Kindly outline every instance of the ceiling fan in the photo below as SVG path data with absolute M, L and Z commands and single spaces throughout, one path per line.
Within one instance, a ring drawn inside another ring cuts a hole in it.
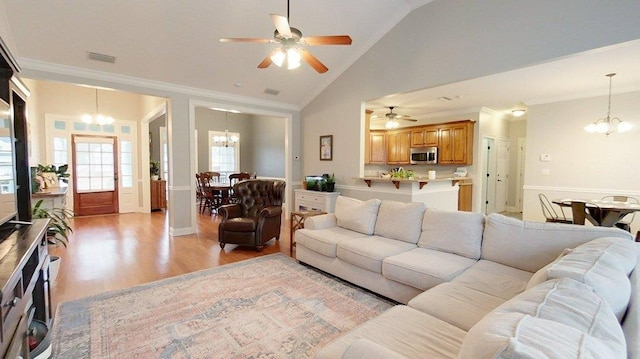
M 276 29 L 274 33 L 273 39 L 259 38 L 221 38 L 219 42 L 274 43 L 282 45 L 275 49 L 261 61 L 257 68 L 267 68 L 273 63 L 280 67 L 286 63 L 287 68 L 291 70 L 300 66 L 301 58 L 319 73 L 324 73 L 329 69 L 319 60 L 303 47 L 305 46 L 328 45 L 351 45 L 352 39 L 347 35 L 317 36 L 303 37 L 302 32 L 298 29 L 289 26 L 289 0 L 287 2 L 287 17 L 274 14 L 270 14 Z
M 398 113 L 393 112 L 395 106 L 388 106 L 389 112 L 385 114 L 385 118 L 387 122 L 385 125 L 386 128 L 397 128 L 399 125 L 398 120 L 413 122 L 417 122 L 417 120 L 404 115 L 396 114 Z M 372 115 L 372 120 L 377 120 L 377 119 L 381 120 L 384 118 L 380 118 L 376 115 Z

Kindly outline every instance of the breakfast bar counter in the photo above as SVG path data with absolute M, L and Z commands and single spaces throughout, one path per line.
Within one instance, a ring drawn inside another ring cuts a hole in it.
M 410 185 L 417 184 L 420 190 L 429 183 L 434 182 L 451 182 L 451 185 L 454 186 L 460 182 L 467 183 L 471 183 L 471 178 L 467 177 L 437 177 L 434 179 L 430 179 L 427 177 L 397 178 L 366 177 L 361 177 L 357 178 L 362 180 L 368 185 L 366 186 L 371 187 L 373 183 L 392 183 L 399 190 L 401 183 L 412 184 Z

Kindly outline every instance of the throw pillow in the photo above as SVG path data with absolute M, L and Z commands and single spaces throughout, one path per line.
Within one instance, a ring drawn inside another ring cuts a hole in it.
M 363 201 L 353 198 L 339 196 L 336 200 L 335 214 L 338 226 L 350 230 L 369 235 L 373 234 L 377 217 L 378 210 L 381 202 L 379 199 L 372 199 L 367 201 Z
M 423 215 L 426 207 L 424 203 L 420 202 L 413 202 L 407 203 L 388 200 L 383 200 L 380 205 L 374 233 L 376 235 L 392 239 L 400 240 L 409 243 L 416 244 L 420 235 Z

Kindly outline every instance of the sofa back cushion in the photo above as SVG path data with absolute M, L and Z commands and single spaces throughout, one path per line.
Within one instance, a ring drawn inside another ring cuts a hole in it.
M 612 342 L 591 336 L 584 332 L 561 323 L 514 312 L 504 313 L 494 311 L 488 314 L 467 333 L 458 355 L 458 359 L 505 359 L 510 358 L 532 359 L 543 358 L 554 359 L 577 358 L 626 358 L 626 349 Z
M 420 235 L 422 224 L 422 220 L 426 207 L 424 203 L 420 202 L 411 202 L 407 203 L 389 200 L 383 200 L 380 205 L 376 222 L 374 234 L 380 236 L 392 239 L 400 240 L 409 243 L 416 244 Z
M 480 213 L 457 211 L 443 211 L 431 209 L 426 209 L 422 222 L 422 231 L 417 245 L 424 248 L 439 250 L 464 256 L 473 259 L 479 259 L 481 254 L 482 240 L 485 216 Z
M 632 270 L 636 266 L 638 245 L 628 240 L 608 237 L 596 239 L 577 247 L 572 251 L 547 268 L 546 273 L 548 278 L 570 278 L 588 285 L 610 305 L 617 317 L 621 321 L 627 309 L 631 293 L 631 285 L 628 277 Z
M 336 200 L 335 213 L 337 224 L 340 227 L 369 235 L 373 235 L 378 212 L 381 201 L 378 199 L 373 199 L 366 201 L 359 200 L 354 198 L 338 196 Z
M 485 223 L 482 247 L 482 258 L 534 273 L 553 260 L 566 248 L 572 248 L 594 239 L 602 237 L 619 237 L 632 240 L 631 234 L 616 228 L 571 225 L 556 223 L 527 222 L 494 213 L 487 216 Z
M 591 290 L 588 286 L 568 278 L 548 281 L 522 293 L 499 306 L 471 328 L 464 340 L 458 358 L 626 358 L 626 343 L 624 335 L 614 314 L 606 302 Z

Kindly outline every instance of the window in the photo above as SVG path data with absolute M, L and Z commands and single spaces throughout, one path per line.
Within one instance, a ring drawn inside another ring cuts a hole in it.
M 239 172 L 239 134 L 237 133 L 228 133 L 222 132 L 210 131 L 209 135 L 210 155 L 209 153 L 210 161 L 209 170 L 212 171 L 219 172 L 221 176 L 220 178 L 222 183 L 228 183 L 228 176 L 232 173 Z M 232 138 L 234 135 L 237 140 L 236 142 L 226 140 Z
M 121 184 L 123 188 L 129 188 L 133 187 L 133 163 L 132 142 L 123 140 L 120 143 L 120 174 Z
M 107 138 L 103 140 L 99 138 L 77 138 L 75 141 L 75 154 L 76 188 L 78 192 L 112 191 L 115 190 L 114 172 L 114 143 Z
M 67 137 L 53 137 L 53 164 L 57 167 L 62 166 L 60 165 L 68 164 L 68 158 Z

